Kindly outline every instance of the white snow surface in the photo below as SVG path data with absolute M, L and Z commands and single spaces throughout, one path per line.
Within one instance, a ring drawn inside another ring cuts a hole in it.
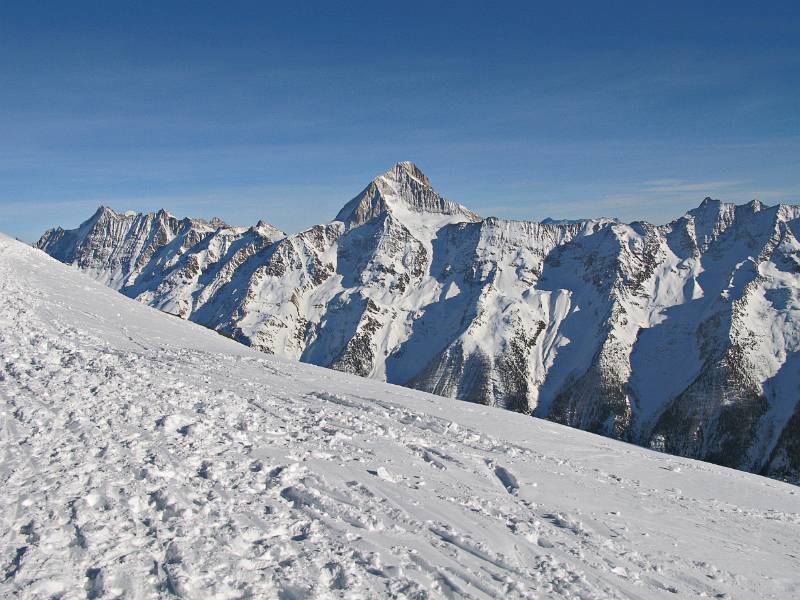
M 688 459 L 666 455 L 501 409 L 461 402 L 258 353 L 206 329 L 135 302 L 36 250 L 0 237 L 0 524 L 0 596 L 26 598 L 308 598 L 518 598 L 797 598 L 800 594 L 800 489 L 781 482 Z

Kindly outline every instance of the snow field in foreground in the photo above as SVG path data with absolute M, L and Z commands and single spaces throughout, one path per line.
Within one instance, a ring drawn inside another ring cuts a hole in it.
M 704 463 L 664 455 L 514 413 L 451 400 L 265 356 L 197 326 L 137 304 L 24 245 L 0 237 L 0 519 L 3 543 L 0 555 L 0 596 L 28 598 L 138 598 L 351 597 L 788 598 L 800 596 L 800 490 L 790 485 Z

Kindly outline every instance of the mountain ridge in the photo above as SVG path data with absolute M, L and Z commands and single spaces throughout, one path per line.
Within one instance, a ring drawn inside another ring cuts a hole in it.
M 36 245 L 63 262 L 73 264 L 130 297 L 207 326 L 262 351 L 465 400 L 499 406 L 666 451 L 790 479 L 798 479 L 800 459 L 792 450 L 798 443 L 800 363 L 800 244 L 800 206 L 765 206 L 757 201 L 738 206 L 709 198 L 667 225 L 599 219 L 542 223 L 483 217 L 439 195 L 417 165 L 404 161 L 380 175 L 341 209 L 334 220 L 290 236 L 265 223 L 260 228 L 214 227 L 204 220 L 177 219 L 164 212 L 122 217 L 103 208 L 76 230 L 50 229 Z

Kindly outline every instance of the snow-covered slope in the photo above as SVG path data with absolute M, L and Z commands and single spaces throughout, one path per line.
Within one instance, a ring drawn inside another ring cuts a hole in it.
M 0 237 L 0 417 L 2 421 L 0 518 L 2 538 L 0 596 L 27 598 L 190 598 L 301 597 L 494 598 L 502 597 L 635 598 L 791 598 L 800 595 L 800 492 L 794 485 L 648 450 L 523 415 L 456 401 L 258 353 L 209 330 L 138 304 L 20 243 Z
M 483 218 L 436 193 L 427 177 L 413 163 L 398 163 L 348 203 L 332 222 L 287 237 L 266 224 L 249 230 L 172 218 L 165 214 L 124 216 L 104 208 L 75 231 L 49 230 L 37 245 L 61 261 L 78 266 L 131 297 L 202 324 L 266 352 L 451 397 L 506 408 L 686 456 L 793 480 L 800 479 L 800 303 L 799 206 L 731 205 L 709 199 L 670 225 L 624 224 L 612 219 L 534 223 Z

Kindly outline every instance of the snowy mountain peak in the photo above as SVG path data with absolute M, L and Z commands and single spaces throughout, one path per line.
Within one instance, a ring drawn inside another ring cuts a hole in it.
M 271 237 L 274 239 L 278 239 L 286 237 L 286 233 L 266 221 L 262 219 L 257 222 L 258 223 L 250 229 L 264 236 Z
M 446 199 L 435 192 L 429 179 L 415 164 L 409 161 L 398 162 L 389 170 L 375 178 L 363 191 L 344 206 L 335 219 L 344 223 L 350 228 L 355 228 L 384 214 L 389 213 L 402 221 L 419 220 L 418 215 L 424 215 L 424 225 L 432 225 L 437 228 L 450 223 L 463 222 L 477 222 L 481 220 L 480 216 L 460 204 Z
M 105 205 L 100 205 L 90 218 L 81 225 L 84 226 L 88 223 L 92 223 L 107 219 L 119 219 L 130 218 L 140 214 L 133 211 L 127 211 L 123 213 L 118 213 L 113 209 Z
M 432 188 L 432 185 L 429 179 L 419 168 L 416 164 L 410 161 L 402 161 L 397 163 L 389 170 L 381 176 L 399 181 L 402 177 L 411 177 L 426 187 Z

